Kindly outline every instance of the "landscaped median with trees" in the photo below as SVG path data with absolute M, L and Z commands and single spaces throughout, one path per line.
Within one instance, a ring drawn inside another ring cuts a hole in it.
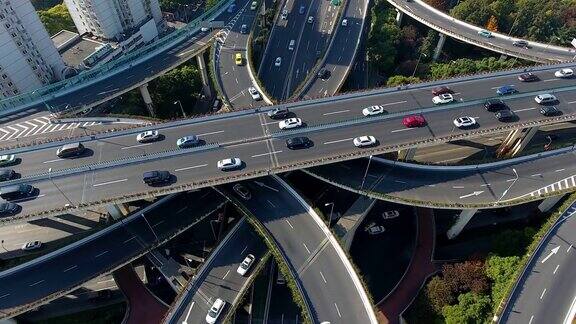
M 431 278 L 422 290 L 406 315 L 409 323 L 446 323 L 450 324 L 471 323 L 483 323 L 490 322 L 494 315 L 499 315 L 507 298 L 512 292 L 515 283 L 537 248 L 539 243 L 565 210 L 576 200 L 576 194 L 571 194 L 557 210 L 544 219 L 540 225 L 536 227 L 527 226 L 523 228 L 509 229 L 493 235 L 492 240 L 491 252 L 486 255 L 473 255 L 467 261 L 445 264 L 439 273 Z

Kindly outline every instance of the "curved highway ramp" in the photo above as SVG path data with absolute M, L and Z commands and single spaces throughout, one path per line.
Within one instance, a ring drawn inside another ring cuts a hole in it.
M 12 317 L 62 296 L 80 286 L 87 281 L 100 275 L 114 270 L 143 255 L 153 248 L 169 240 L 192 226 L 223 205 L 225 201 L 223 197 L 211 189 L 205 189 L 199 191 L 170 195 L 136 213 L 117 222 L 104 230 L 58 250 L 0 273 L 0 319 Z M 166 204 L 170 204 L 170 213 L 166 212 Z

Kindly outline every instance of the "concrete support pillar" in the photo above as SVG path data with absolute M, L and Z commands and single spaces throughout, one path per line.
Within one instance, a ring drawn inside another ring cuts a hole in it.
M 110 216 L 115 220 L 121 219 L 129 214 L 129 209 L 127 205 L 122 203 L 118 204 L 114 204 L 106 205 L 106 208 Z
M 401 25 L 404 14 L 403 12 L 397 9 L 396 8 L 397 13 L 396 18 L 396 23 L 399 27 Z
M 448 239 L 453 239 L 457 236 L 459 235 L 466 225 L 472 218 L 475 213 L 476 213 L 478 209 L 464 209 L 466 210 L 462 210 L 456 221 L 447 232 L 447 235 Z
M 408 148 L 410 149 L 405 149 L 398 151 L 398 156 L 397 160 L 400 161 L 408 161 L 413 160 L 417 150 L 417 148 Z
M 497 157 L 513 157 L 520 153 L 529 143 L 539 129 L 538 125 L 529 128 L 513 130 L 505 138 L 500 146 L 497 150 Z
M 152 99 L 148 90 L 148 85 L 147 83 L 142 85 L 139 88 L 140 92 L 149 112 L 151 117 L 155 117 L 155 112 L 153 104 Z
M 551 208 L 562 199 L 565 195 L 558 195 L 560 196 L 555 196 L 544 199 L 538 206 L 538 209 L 543 213 L 549 212 Z
M 203 87 L 204 94 L 208 97 L 211 97 L 210 79 L 209 78 L 203 53 L 200 53 L 200 54 L 196 56 L 198 67 L 200 71 Z
M 433 60 L 436 61 L 439 57 L 443 48 L 446 39 L 446 35 L 442 33 L 439 33 L 439 39 L 437 45 L 433 54 Z

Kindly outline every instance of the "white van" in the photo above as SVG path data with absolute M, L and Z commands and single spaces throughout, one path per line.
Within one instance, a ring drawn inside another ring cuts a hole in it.
M 292 51 L 293 49 L 294 51 L 295 44 L 295 40 L 293 39 L 291 40 L 290 40 L 289 44 L 288 49 Z
M 214 324 L 218 319 L 224 308 L 226 304 L 226 302 L 219 298 L 213 303 L 213 304 L 208 313 L 206 316 L 206 322 L 209 324 Z

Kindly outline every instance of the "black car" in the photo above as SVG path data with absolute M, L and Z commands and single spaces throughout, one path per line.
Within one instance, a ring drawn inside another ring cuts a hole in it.
M 268 116 L 273 119 L 285 119 L 289 116 L 290 112 L 289 112 L 288 108 L 283 107 L 279 107 L 272 110 L 268 111 Z
M 523 40 L 517 40 L 513 42 L 513 46 L 524 48 L 529 48 L 529 45 L 527 41 Z
M 515 115 L 512 111 L 508 110 L 501 110 L 495 113 L 495 117 L 500 121 L 502 122 L 506 122 L 511 121 L 515 119 Z
M 539 80 L 539 78 L 534 74 L 530 72 L 528 73 L 524 73 L 518 76 L 518 80 L 524 82 L 531 82 Z
M 171 174 L 167 171 L 149 171 L 143 173 L 143 181 L 145 184 L 152 185 L 169 182 L 171 178 Z
M 313 145 L 313 142 L 307 137 L 295 137 L 286 140 L 286 145 L 289 149 L 293 150 L 309 148 Z
M 540 113 L 545 116 L 555 116 L 560 114 L 561 112 L 557 107 L 553 106 L 542 106 L 540 109 Z
M 484 106 L 487 111 L 492 112 L 498 111 L 501 110 L 507 110 L 508 106 L 500 99 L 489 99 L 485 101 Z
M 0 203 L 0 216 L 8 216 L 13 215 L 19 212 L 21 208 L 18 204 L 6 202 L 7 203 Z
M 320 69 L 317 75 L 318 77 L 319 78 L 323 80 L 327 80 L 330 76 L 331 73 L 325 68 L 321 68 L 323 69 Z
M 13 179 L 15 175 L 15 173 L 13 170 L 9 169 L 1 169 L 0 172 L 0 181 L 7 181 Z
M 0 188 L 0 197 L 6 200 L 11 200 L 27 198 L 31 197 L 36 194 L 37 191 L 36 188 L 31 185 L 27 184 L 18 184 Z

